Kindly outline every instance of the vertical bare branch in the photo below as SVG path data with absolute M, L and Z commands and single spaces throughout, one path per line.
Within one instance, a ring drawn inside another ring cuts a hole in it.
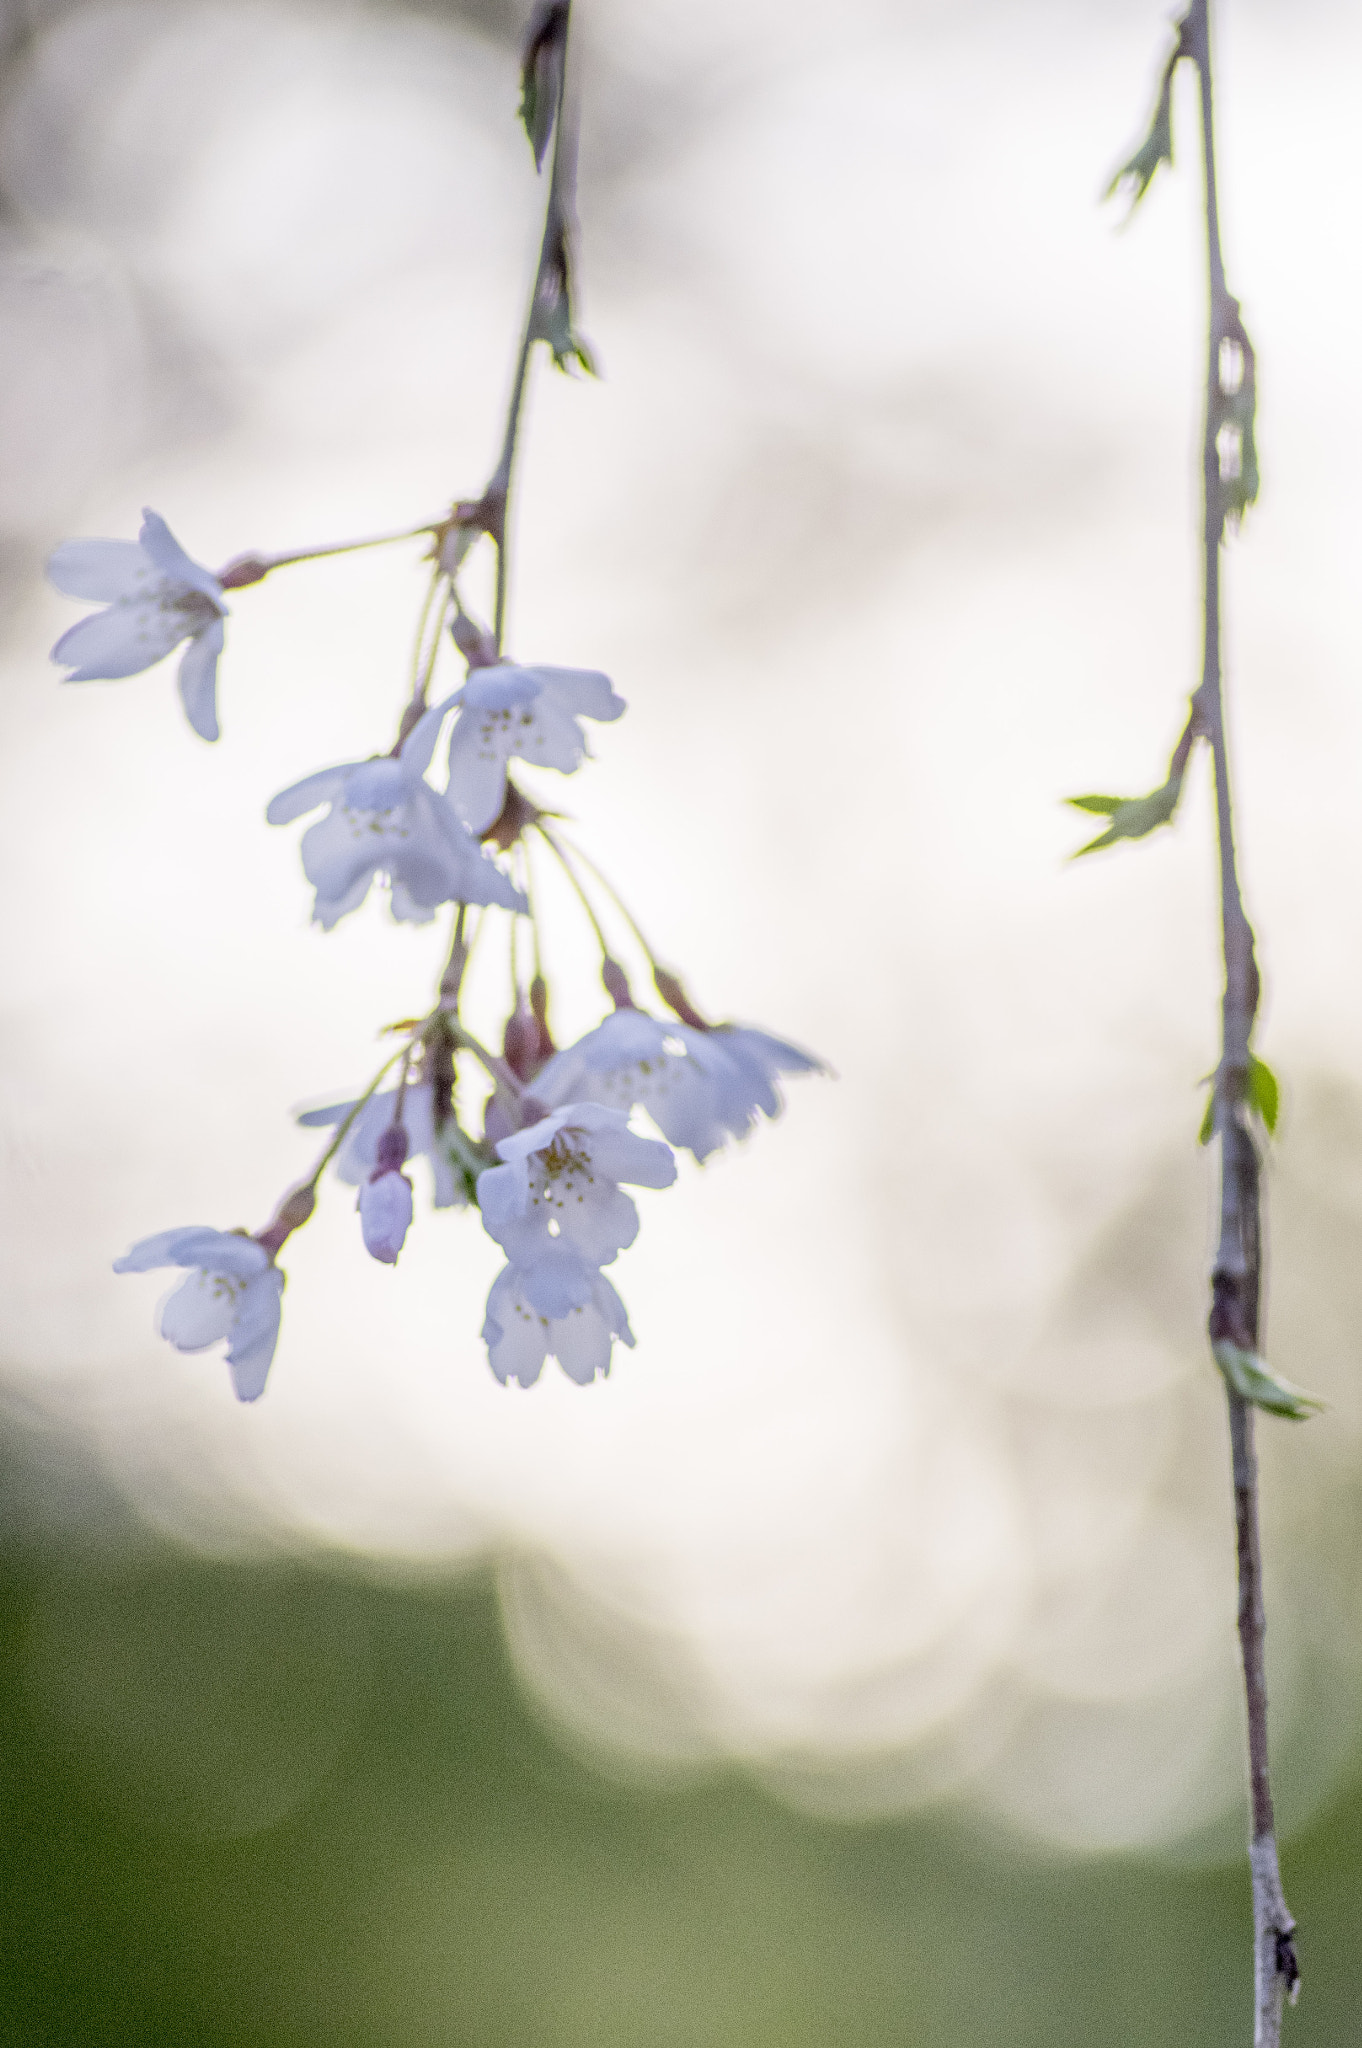
M 1220 1141 L 1221 1192 L 1219 1238 L 1213 1272 L 1209 1333 L 1213 1348 L 1232 1346 L 1241 1354 L 1259 1355 L 1262 1246 L 1259 1155 L 1249 1119 L 1250 1041 L 1260 995 L 1254 935 L 1245 911 L 1237 871 L 1221 654 L 1220 557 L 1227 517 L 1242 509 L 1257 482 L 1246 470 L 1243 440 L 1227 454 L 1223 438 L 1230 401 L 1252 377 L 1252 353 L 1224 272 L 1216 179 L 1208 0 L 1193 0 L 1181 29 L 1179 51 L 1196 63 L 1199 81 L 1206 205 L 1209 317 L 1203 468 L 1204 672 L 1193 705 L 1213 758 L 1219 847 L 1224 968 L 1221 1057 L 1215 1080 L 1214 1121 Z M 1251 1805 L 1250 1857 L 1254 1916 L 1255 2048 L 1278 2048 L 1284 2002 L 1294 1998 L 1299 1980 L 1292 1919 L 1281 1887 L 1269 1766 L 1264 1613 L 1253 1405 L 1227 1380 L 1238 1559 L 1238 1617 L 1247 1717 Z

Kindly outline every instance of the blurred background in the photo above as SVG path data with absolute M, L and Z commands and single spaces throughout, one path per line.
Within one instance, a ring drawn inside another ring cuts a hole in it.
M 365 1084 L 382 1024 L 425 1008 L 443 933 L 392 925 L 377 900 L 328 937 L 311 930 L 294 832 L 263 827 L 267 798 L 304 772 L 389 745 L 424 583 L 416 547 L 304 565 L 234 597 L 215 749 L 184 728 L 169 666 L 126 682 L 61 689 L 46 651 L 78 611 L 42 584 L 43 557 L 67 534 L 132 534 L 149 503 L 204 563 L 412 524 L 479 490 L 492 463 L 541 204 L 515 108 L 523 8 L 511 0 L 4 0 L 0 33 L 0 556 L 4 835 L 3 1729 L 5 2042 L 306 2044 L 1231 2043 L 1246 2038 L 1249 1934 L 1224 1403 L 1202 1339 L 1212 1175 L 1195 1142 L 1217 1023 L 1211 819 L 1200 780 L 1171 833 L 1072 868 L 1067 792 L 1155 786 L 1196 676 L 1198 371 L 1204 315 L 1191 100 L 1177 100 L 1178 157 L 1126 233 L 1097 198 L 1146 120 L 1168 25 L 1151 3 L 579 0 L 581 316 L 602 380 L 535 379 L 521 466 L 510 644 L 521 657 L 605 667 L 632 706 L 562 800 L 702 1005 L 809 1044 L 838 1078 L 795 1082 L 784 1118 L 643 1207 L 643 1235 L 615 1271 L 639 1340 L 603 1385 L 499 1389 L 477 1338 L 496 1253 L 471 1218 L 421 1213 L 397 1275 L 364 1259 L 345 1189 L 289 1247 L 285 1332 L 266 1399 L 239 1409 L 219 1357 L 181 1357 L 152 1334 L 158 1279 L 115 1279 L 109 1264 L 135 1238 L 186 1220 L 258 1227 L 313 1154 L 289 1109 Z M 1271 1173 L 1270 1357 L 1331 1404 L 1308 1426 L 1262 1426 L 1272 1694 L 1286 1888 L 1302 1924 L 1301 2044 L 1362 2035 L 1356 1899 L 1362 1831 L 1362 1396 L 1362 984 L 1356 476 L 1360 21 L 1333 0 L 1217 9 L 1226 254 L 1259 354 L 1263 501 L 1229 552 L 1228 639 L 1245 872 L 1267 977 L 1261 1047 L 1285 1086 Z M 602 1003 L 563 951 L 560 1032 L 585 1029 Z

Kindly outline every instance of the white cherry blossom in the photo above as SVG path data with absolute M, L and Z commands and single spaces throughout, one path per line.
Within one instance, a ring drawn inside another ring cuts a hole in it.
M 216 697 L 217 664 L 224 644 L 224 620 L 227 610 L 218 578 L 186 555 L 159 514 L 146 508 L 137 542 L 98 538 L 69 540 L 57 548 L 46 566 L 49 579 L 66 595 L 103 602 L 107 607 L 72 626 L 53 647 L 52 660 L 71 666 L 67 681 L 123 678 L 152 667 L 187 638 L 189 643 L 179 665 L 178 682 L 184 710 L 193 729 L 209 742 L 219 737 Z
M 326 803 L 329 814 L 304 832 L 301 848 L 304 871 L 316 889 L 313 917 L 327 931 L 363 902 L 376 875 L 385 874 L 391 885 L 391 913 L 398 921 L 427 922 L 442 902 L 461 901 L 524 910 L 525 898 L 480 847 L 450 806 L 424 779 L 447 707 L 440 704 L 425 712 L 396 754 L 321 770 L 278 794 L 265 812 L 270 824 L 283 825 Z
M 613 1338 L 633 1347 L 635 1340 L 620 1296 L 601 1272 L 590 1273 L 586 1296 L 556 1316 L 536 1309 L 526 1290 L 524 1275 L 512 1264 L 504 1268 L 490 1289 L 482 1335 L 487 1345 L 491 1369 L 503 1385 L 513 1380 L 526 1388 L 536 1382 L 547 1356 L 555 1356 L 567 1375 L 581 1386 L 609 1373 Z
M 182 1352 L 198 1352 L 226 1339 L 227 1359 L 236 1396 L 243 1402 L 255 1401 L 263 1391 L 278 1339 L 284 1278 L 263 1245 L 247 1235 L 200 1226 L 184 1226 L 144 1238 L 113 1264 L 115 1273 L 138 1273 L 170 1266 L 190 1269 L 185 1279 L 160 1303 L 158 1322 L 160 1334 Z
M 465 685 L 446 702 L 460 709 L 450 737 L 448 796 L 462 821 L 475 833 L 485 832 L 499 815 L 505 799 L 507 762 L 512 756 L 568 774 L 575 771 L 589 750 L 579 720 L 585 716 L 602 723 L 619 718 L 626 707 L 603 672 L 590 670 L 502 663 L 473 670 Z
M 485 1229 L 504 1247 L 537 1311 L 552 1316 L 586 1303 L 585 1274 L 611 1261 L 634 1241 L 639 1227 L 638 1210 L 619 1182 L 664 1189 L 676 1180 L 676 1163 L 668 1145 L 631 1133 L 625 1112 L 592 1102 L 576 1102 L 557 1109 L 528 1128 L 500 1140 L 496 1148 L 503 1164 L 483 1171 L 476 1188 Z
M 430 1160 L 434 1185 L 434 1207 L 465 1206 L 468 1200 L 463 1172 L 434 1129 L 434 1091 L 429 1083 L 409 1083 L 403 1107 L 403 1123 L 408 1139 L 408 1157 L 425 1154 Z M 382 1134 L 392 1125 L 398 1090 L 394 1088 L 374 1094 L 355 1117 L 335 1157 L 337 1177 L 345 1184 L 359 1186 L 368 1180 L 377 1165 Z M 302 1128 L 321 1128 L 338 1125 L 356 1108 L 356 1098 L 304 1111 L 295 1119 Z
M 572 1045 L 553 1055 L 534 1077 L 534 1095 L 549 1107 L 568 1100 L 600 1102 L 626 1113 L 637 1104 L 646 1110 L 671 1144 L 689 1149 L 699 1161 L 750 1129 L 760 1112 L 775 1118 L 783 1106 L 775 1078 L 781 1072 L 818 1071 L 820 1062 L 795 1047 L 750 1027 L 728 1026 L 701 1029 L 678 1022 L 664 1022 L 626 1004 Z

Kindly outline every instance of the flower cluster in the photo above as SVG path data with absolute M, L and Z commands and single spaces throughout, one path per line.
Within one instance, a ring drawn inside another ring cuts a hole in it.
M 377 1263 L 396 1266 L 417 1215 L 411 1162 L 428 1161 L 434 1208 L 474 1207 L 507 1259 L 489 1294 L 483 1331 L 492 1370 L 502 1382 L 534 1383 L 550 1355 L 580 1384 L 608 1373 L 614 1342 L 635 1343 L 623 1302 L 604 1272 L 637 1237 L 640 1215 L 625 1187 L 665 1190 L 677 1179 L 674 1146 L 702 1161 L 782 1109 L 779 1079 L 820 1065 L 797 1047 L 750 1026 L 708 1022 L 651 950 L 612 885 L 563 833 L 536 777 L 576 775 L 589 756 L 587 727 L 619 720 L 626 704 L 600 670 L 511 661 L 504 649 L 508 495 L 530 352 L 542 342 L 560 367 L 592 367 L 572 309 L 571 151 L 561 151 L 568 7 L 538 10 L 523 69 L 524 115 L 538 163 L 556 136 L 544 234 L 499 462 L 482 494 L 405 533 L 274 555 L 242 554 L 215 573 L 190 558 L 156 512 L 146 511 L 138 540 L 68 540 L 53 553 L 48 572 L 60 591 L 105 607 L 66 630 L 52 652 L 74 682 L 131 677 L 184 646 L 177 675 L 185 713 L 200 738 L 218 740 L 217 677 L 229 592 L 245 588 L 285 565 L 384 542 L 424 541 L 431 570 L 407 701 L 390 741 L 368 756 L 307 772 L 267 803 L 265 819 L 280 828 L 319 812 L 300 837 L 314 920 L 328 933 L 382 887 L 395 922 L 426 925 L 448 905 L 450 946 L 428 1013 L 388 1027 L 397 1045 L 364 1090 L 301 1113 L 299 1124 L 328 1134 L 320 1159 L 257 1233 L 190 1226 L 144 1238 L 115 1267 L 126 1274 L 176 1266 L 185 1274 L 160 1307 L 160 1331 L 178 1350 L 199 1351 L 223 1341 L 236 1395 L 249 1402 L 263 1392 L 280 1328 L 282 1246 L 311 1216 L 326 1168 L 357 1191 L 358 1242 Z M 556 1045 L 540 935 L 548 906 L 536 887 L 530 847 L 566 877 L 614 1009 L 569 1045 Z M 466 1010 L 465 971 L 475 946 L 485 951 L 499 931 L 506 948 L 505 1008 L 475 1031 Z M 496 570 L 490 625 L 480 623 L 460 581 L 489 542 Z M 639 1008 L 606 926 L 639 953 L 667 1017 Z M 440 664 L 461 657 L 465 668 L 438 694 Z M 652 1117 L 660 1140 L 630 1128 L 635 1110 Z
M 612 1337 L 634 1345 L 623 1303 L 600 1269 L 633 1243 L 639 1228 L 638 1211 L 619 1183 L 665 1189 L 676 1180 L 676 1164 L 669 1145 L 633 1134 L 624 1111 L 586 1102 L 566 1105 L 497 1143 L 499 1163 L 478 1176 L 477 1195 L 485 1228 L 508 1254 L 508 1264 L 492 1285 L 483 1333 L 493 1371 L 503 1383 L 514 1378 L 526 1387 L 537 1378 L 547 1355 L 555 1355 L 569 1376 L 582 1384 L 609 1370 Z

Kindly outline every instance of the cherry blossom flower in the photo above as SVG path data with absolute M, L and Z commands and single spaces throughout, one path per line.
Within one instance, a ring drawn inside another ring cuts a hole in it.
M 583 1298 L 556 1315 L 540 1311 L 529 1297 L 524 1276 L 514 1265 L 506 1266 L 491 1287 L 482 1335 L 488 1347 L 490 1367 L 502 1384 L 514 1381 L 527 1388 L 536 1382 L 547 1356 L 555 1356 L 566 1374 L 581 1386 L 609 1373 L 613 1338 L 633 1347 L 635 1340 L 620 1296 L 601 1272 L 590 1273 L 583 1264 L 588 1289 Z
M 187 557 L 160 516 L 147 508 L 137 542 L 97 538 L 69 540 L 56 548 L 46 568 L 50 580 L 66 595 L 103 602 L 108 607 L 80 621 L 63 634 L 52 650 L 52 660 L 72 666 L 66 681 L 125 678 L 155 665 L 187 638 L 189 643 L 179 665 L 178 686 L 189 724 L 204 740 L 215 741 L 219 736 L 216 696 L 217 663 L 224 644 L 224 591 L 216 576 Z
M 631 1133 L 624 1111 L 590 1102 L 576 1102 L 557 1109 L 528 1128 L 500 1140 L 496 1148 L 503 1164 L 483 1171 L 476 1187 L 485 1229 L 504 1247 L 533 1305 L 541 1314 L 555 1316 L 585 1304 L 586 1273 L 611 1261 L 634 1241 L 639 1227 L 637 1208 L 618 1182 L 664 1189 L 676 1180 L 676 1163 L 668 1145 Z
M 161 1302 L 158 1319 L 159 1333 L 180 1351 L 198 1353 L 225 1339 L 228 1346 L 226 1356 L 237 1398 L 245 1403 L 256 1400 L 264 1389 L 278 1338 L 284 1278 L 261 1243 L 245 1234 L 188 1225 L 144 1238 L 113 1264 L 115 1273 L 138 1273 L 169 1266 L 190 1268 L 186 1278 Z
M 276 795 L 265 812 L 270 824 L 284 825 L 327 802 L 329 814 L 304 832 L 301 847 L 304 871 L 316 889 L 313 917 L 326 931 L 363 902 L 376 875 L 385 874 L 390 882 L 392 916 L 399 921 L 428 922 L 439 903 L 458 901 L 524 910 L 525 898 L 482 851 L 454 810 L 423 778 L 448 707 L 438 704 L 421 716 L 396 756 L 383 756 L 319 771 Z
M 671 1144 L 689 1149 L 701 1162 L 731 1139 L 744 1137 L 761 1112 L 775 1118 L 784 1106 L 775 1082 L 777 1074 L 819 1070 L 822 1063 L 795 1047 L 750 1027 L 725 1026 L 703 1029 L 677 1022 L 663 1022 L 627 1004 L 572 1045 L 554 1054 L 534 1077 L 535 1096 L 549 1107 L 566 1100 L 599 1102 L 626 1113 L 637 1104 L 646 1110 Z
M 595 670 L 504 664 L 475 668 L 462 688 L 446 701 L 460 709 L 450 738 L 448 796 L 460 818 L 476 835 L 485 832 L 499 816 L 505 799 L 507 762 L 512 756 L 568 774 L 575 771 L 589 750 L 579 720 L 583 716 L 601 722 L 617 720 L 627 708 L 605 675 Z
M 464 1174 L 434 1128 L 434 1091 L 429 1083 L 413 1082 L 407 1086 L 402 1119 L 408 1141 L 407 1157 L 426 1155 L 430 1161 L 434 1185 L 434 1205 L 437 1209 L 465 1205 L 468 1199 Z M 380 1139 L 393 1122 L 397 1087 L 374 1094 L 359 1110 L 334 1160 L 338 1178 L 345 1184 L 359 1186 L 368 1181 L 378 1163 Z M 295 1120 L 305 1128 L 335 1127 L 356 1109 L 356 1098 L 301 1112 Z
M 400 1171 L 408 1152 L 408 1134 L 402 1123 L 392 1122 L 381 1134 L 376 1145 L 377 1161 L 373 1171 L 361 1187 L 357 1203 L 365 1247 L 374 1259 L 395 1266 L 413 1219 L 413 1193 L 411 1181 Z

